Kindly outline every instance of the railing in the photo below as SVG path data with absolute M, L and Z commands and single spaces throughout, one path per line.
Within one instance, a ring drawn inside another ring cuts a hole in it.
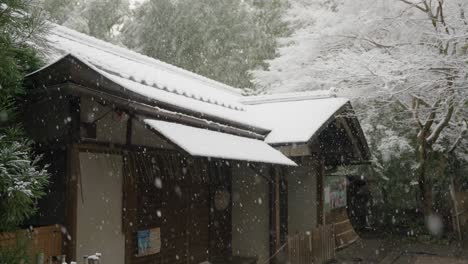
M 288 238 L 288 255 L 290 264 L 320 264 L 334 258 L 335 254 L 334 225 L 325 225 L 313 229 L 309 232 L 300 233 L 293 235 Z
M 35 228 L 31 230 L 21 230 L 16 232 L 12 232 L 0 233 L 0 249 L 9 248 L 13 248 L 17 246 L 21 239 L 26 239 L 31 259 L 34 260 L 31 262 L 35 263 L 36 258 L 40 257 L 44 259 L 46 264 L 49 258 L 59 256 L 62 254 L 62 234 L 61 227 L 57 225 L 52 226 L 48 226 Z

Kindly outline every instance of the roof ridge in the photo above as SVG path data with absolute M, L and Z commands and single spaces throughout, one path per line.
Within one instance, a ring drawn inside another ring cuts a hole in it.
M 331 90 L 315 90 L 317 91 L 297 92 L 284 93 L 268 94 L 252 96 L 246 96 L 241 98 L 240 102 L 246 105 L 253 105 L 270 103 L 283 102 L 296 101 L 317 100 L 319 99 L 334 98 L 338 96 Z
M 73 40 L 78 42 L 122 58 L 126 59 L 152 67 L 160 66 L 159 70 L 164 70 L 176 74 L 183 74 L 188 77 L 194 79 L 201 81 L 215 88 L 219 88 L 234 95 L 241 96 L 241 92 L 239 89 L 220 82 L 181 68 L 148 56 L 129 49 L 125 47 L 123 47 L 98 39 L 94 37 L 60 25 L 54 23 L 50 23 L 58 30 L 50 31 L 50 33 Z M 118 52 L 111 50 L 109 49 L 118 49 Z M 81 37 L 91 41 L 84 41 Z M 139 57 L 141 59 L 134 58 L 133 56 Z
M 241 106 L 236 106 L 231 104 L 227 102 L 226 103 L 213 99 L 200 96 L 200 97 L 196 96 L 193 94 L 191 95 L 184 92 L 179 92 L 176 90 L 172 90 L 165 86 L 160 86 L 154 83 L 152 84 L 146 83 L 145 81 L 141 82 L 138 81 L 133 78 L 126 78 L 122 75 L 120 73 L 111 71 L 93 63 L 86 60 L 87 63 L 92 65 L 99 70 L 111 75 L 136 83 L 140 84 L 144 86 L 148 87 L 148 89 L 157 89 L 166 92 L 189 98 L 195 100 L 210 104 L 216 105 L 222 107 L 238 111 L 245 111 L 241 104 L 238 104 Z

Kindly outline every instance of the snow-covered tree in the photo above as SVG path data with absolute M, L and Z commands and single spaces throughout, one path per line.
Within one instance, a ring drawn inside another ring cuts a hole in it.
M 31 143 L 18 135 L 19 129 L 9 129 L 0 131 L 0 223 L 0 231 L 10 230 L 15 228 L 34 214 L 36 210 L 36 202 L 45 194 L 44 189 L 48 181 L 48 174 L 45 167 L 39 166 L 40 157 L 33 154 L 31 147 Z
M 41 0 L 42 7 L 48 14 L 50 19 L 54 22 L 106 41 L 119 42 L 118 36 L 119 28 L 128 17 L 130 13 L 129 7 L 130 5 L 128 0 Z
M 31 1 L 25 0 L 12 0 L 0 2 L 0 231 L 14 229 L 35 212 L 36 201 L 44 194 L 43 189 L 47 183 L 47 173 L 44 167 L 38 165 L 39 157 L 33 154 L 31 144 L 22 134 L 17 117 L 19 111 L 17 98 L 25 92 L 22 86 L 22 79 L 25 74 L 38 68 L 40 64 L 36 50 L 29 44 L 33 42 L 40 44 L 41 40 L 40 34 L 45 30 L 43 18 Z M 0 263 L 15 263 L 8 260 L 0 259 Z M 0 257 L 4 256 L 2 250 Z
M 468 21 L 465 15 L 468 11 L 468 3 L 463 0 L 444 1 L 440 0 L 361 0 L 351 1 L 341 0 L 313 1 L 293 0 L 287 18 L 297 29 L 291 37 L 281 40 L 284 45 L 280 50 L 280 57 L 269 62 L 269 70 L 254 72 L 256 84 L 277 92 L 282 91 L 337 88 L 341 94 L 356 98 L 365 99 L 367 104 L 380 107 L 396 107 L 394 114 L 404 118 L 394 124 L 399 130 L 410 128 L 412 137 L 417 144 L 417 154 L 416 179 L 419 185 L 421 200 L 425 214 L 430 215 L 433 210 L 432 187 L 429 166 L 439 162 L 429 164 L 435 155 L 440 159 L 445 159 L 456 151 L 466 156 L 467 141 L 466 136 L 468 114 L 467 103 L 467 73 Z M 374 107 L 369 107 L 360 114 L 367 115 L 366 111 L 376 111 Z M 387 116 L 391 121 L 394 116 Z
M 250 70 L 264 68 L 266 65 L 264 61 L 276 57 L 277 38 L 288 34 L 289 30 L 286 24 L 281 18 L 287 6 L 287 0 L 249 0 L 245 1 L 211 0 L 183 1 L 163 0 L 131 1 L 126 0 L 37 0 L 48 14 L 51 21 L 104 40 L 125 46 L 147 55 L 214 79 L 237 87 L 246 88 L 246 92 L 254 92 Z
M 153 0 L 145 2 L 138 7 L 130 20 L 125 25 L 123 31 L 123 43 L 128 47 L 147 55 L 228 84 L 238 87 L 251 87 L 249 70 L 264 67 L 264 60 L 274 58 L 276 49 L 276 38 L 286 33 L 287 29 L 281 19 L 281 14 L 286 6 L 284 0 L 252 1 L 228 0 L 204 0 L 192 1 Z

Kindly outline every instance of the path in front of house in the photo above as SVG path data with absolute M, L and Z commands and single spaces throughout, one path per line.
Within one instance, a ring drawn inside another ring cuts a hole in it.
M 344 264 L 434 264 L 438 263 L 451 264 L 468 264 L 468 252 L 467 248 L 463 249 L 455 244 L 448 245 L 410 241 L 406 239 L 392 238 L 380 238 L 371 237 L 364 238 L 347 247 L 337 252 L 335 263 Z

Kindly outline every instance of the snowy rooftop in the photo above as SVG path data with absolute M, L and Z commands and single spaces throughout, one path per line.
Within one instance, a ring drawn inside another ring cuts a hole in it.
M 243 104 L 238 102 L 241 95 L 240 90 L 149 57 L 78 32 L 59 25 L 52 24 L 47 40 L 51 49 L 48 58 L 50 65 L 61 59 L 66 55 L 70 54 L 111 80 L 129 90 L 141 94 L 153 100 L 181 107 L 191 111 L 214 116 L 255 127 L 255 124 L 249 123 Z
M 175 123 L 149 119 L 144 119 L 144 123 L 161 134 L 165 137 L 188 153 L 193 156 L 211 157 L 216 158 L 236 160 L 243 160 L 257 162 L 280 164 L 284 165 L 295 166 L 296 164 L 277 150 L 260 140 L 252 139 L 204 129 L 192 127 Z
M 256 123 L 264 127 L 269 127 L 271 131 L 266 138 L 265 141 L 270 144 L 305 143 L 329 121 L 334 115 L 339 110 L 349 102 L 346 98 L 336 98 L 327 92 L 312 92 L 310 93 L 301 93 L 279 94 L 268 96 L 259 96 L 249 97 L 242 100 L 244 103 L 249 105 L 249 112 Z
M 241 91 L 232 87 L 196 74 L 130 50 L 97 39 L 62 26 L 54 25 L 48 40 L 61 56 L 69 53 L 75 55 L 102 70 L 107 72 L 135 82 L 143 84 L 152 88 L 162 90 L 205 102 L 222 106 L 230 109 L 242 110 L 242 105 L 239 104 L 230 96 L 235 95 L 240 95 Z
M 50 67 L 56 61 L 69 54 L 86 64 L 95 71 L 115 83 L 133 92 L 144 96 L 156 102 L 162 102 L 185 109 L 241 124 L 247 127 L 260 128 L 270 132 L 265 139 L 267 143 L 274 144 L 307 142 L 333 115 L 347 103 L 347 99 L 337 98 L 327 91 L 253 96 L 243 97 L 240 90 L 176 67 L 152 58 L 106 42 L 58 25 L 53 25 L 47 40 L 52 48 L 49 58 L 51 64 L 45 67 Z

